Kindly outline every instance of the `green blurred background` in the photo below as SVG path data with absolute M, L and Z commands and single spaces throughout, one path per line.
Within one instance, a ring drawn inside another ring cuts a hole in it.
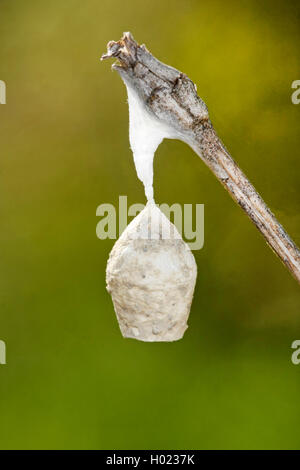
M 137 179 L 128 140 L 128 113 L 125 88 L 109 62 L 98 62 L 109 40 L 117 40 L 129 29 L 137 40 L 146 44 L 154 55 L 188 74 L 197 85 L 199 94 L 207 103 L 212 120 L 225 145 L 296 242 L 300 244 L 299 131 L 300 106 L 291 104 L 291 82 L 299 78 L 300 14 L 299 1 L 165 1 L 35 0 L 0 0 L 0 78 L 7 84 L 7 105 L 0 105 L 0 225 L 0 338 L 7 344 L 7 365 L 0 365 L 0 448 L 129 449 L 300 448 L 300 367 L 291 363 L 291 341 L 300 338 L 300 287 L 266 244 L 261 235 L 192 150 L 179 141 L 164 141 L 156 153 L 154 185 L 157 203 L 205 203 L 205 242 L 203 250 L 194 252 L 198 266 L 198 278 L 188 329 L 183 340 L 169 344 L 149 344 L 122 338 L 105 284 L 105 265 L 114 241 L 96 239 L 96 207 L 103 202 L 118 205 L 118 195 L 128 195 L 128 203 L 145 202 L 142 185 Z

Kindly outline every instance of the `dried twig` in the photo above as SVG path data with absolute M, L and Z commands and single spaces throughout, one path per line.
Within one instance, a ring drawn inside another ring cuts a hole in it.
M 117 42 L 112 41 L 108 43 L 108 52 L 101 58 L 117 57 L 119 62 L 113 65 L 113 69 L 117 70 L 126 84 L 135 90 L 148 111 L 153 115 L 165 126 L 167 125 L 174 137 L 187 143 L 201 158 L 209 167 L 234 199 L 244 210 L 263 235 L 270 246 L 300 283 L 300 251 L 280 224 L 252 185 L 234 161 L 218 137 L 211 123 L 206 105 L 197 95 L 194 83 L 183 73 L 158 61 L 143 45 L 139 46 L 130 33 L 125 33 L 121 40 Z

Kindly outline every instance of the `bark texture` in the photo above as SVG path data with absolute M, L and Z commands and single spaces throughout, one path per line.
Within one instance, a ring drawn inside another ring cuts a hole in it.
M 185 74 L 159 61 L 148 51 L 144 45 L 139 46 L 130 33 L 124 33 L 123 37 L 117 42 L 112 41 L 108 43 L 107 53 L 102 58 L 116 57 L 119 63 L 113 64 L 113 69 L 117 70 L 125 83 L 135 91 L 149 113 L 169 129 L 169 137 L 177 138 L 187 143 L 205 162 L 227 190 L 235 201 L 240 205 L 263 235 L 270 246 L 300 283 L 300 251 L 280 224 L 247 178 L 232 158 L 217 135 L 210 120 L 206 104 L 197 94 L 195 85 Z

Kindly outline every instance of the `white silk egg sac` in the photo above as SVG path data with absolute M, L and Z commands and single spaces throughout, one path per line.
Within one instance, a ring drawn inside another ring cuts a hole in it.
M 194 257 L 189 247 L 184 241 L 174 225 L 167 218 L 153 202 L 148 202 L 147 206 L 127 227 L 115 244 L 110 254 L 106 273 L 107 289 L 111 294 L 119 325 L 123 336 L 149 342 L 160 341 L 172 341 L 179 340 L 185 332 L 193 296 L 197 273 L 197 269 Z

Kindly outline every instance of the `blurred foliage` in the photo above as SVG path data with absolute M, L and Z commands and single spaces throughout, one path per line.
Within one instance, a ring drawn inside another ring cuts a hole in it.
M 300 337 L 300 287 L 263 241 L 262 237 L 192 150 L 178 141 L 165 141 L 156 153 L 154 185 L 157 203 L 205 203 L 205 248 L 195 253 L 199 274 L 188 329 L 183 340 L 173 344 L 147 344 L 121 338 L 110 298 L 105 289 L 105 265 L 114 241 L 96 239 L 96 207 L 105 201 L 117 205 L 119 195 L 128 195 L 128 203 L 144 202 L 143 188 L 136 176 L 128 141 L 128 113 L 125 88 L 117 74 L 110 71 L 110 64 L 98 62 L 110 39 L 119 39 L 123 31 L 130 30 L 138 41 L 145 43 L 155 56 L 188 74 L 198 86 L 198 93 L 206 102 L 217 131 L 236 160 L 296 242 L 300 243 L 299 134 L 299 107 L 291 103 L 291 82 L 299 77 L 300 2 L 282 1 L 160 1 L 54 0 L 50 2 L 34 0 L 0 0 L 0 78 L 7 83 L 7 105 L 0 107 L 1 164 L 0 169 L 1 262 L 0 279 L 0 338 L 7 343 L 7 365 L 0 367 L 0 448 L 114 448 L 118 449 L 149 448 L 299 448 L 299 406 L 300 367 L 291 364 L 291 342 Z

